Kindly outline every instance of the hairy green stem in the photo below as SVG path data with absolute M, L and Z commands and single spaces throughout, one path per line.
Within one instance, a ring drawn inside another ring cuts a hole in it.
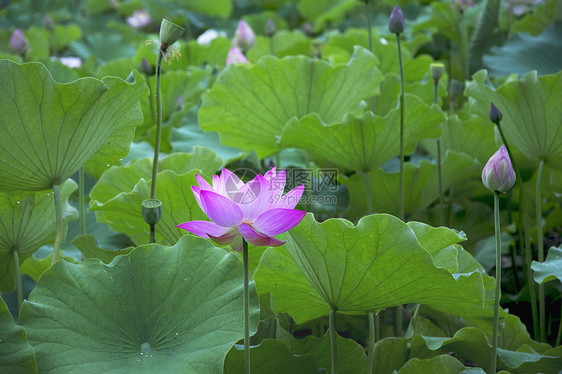
M 370 185 L 370 175 L 369 171 L 364 173 L 366 192 L 366 193 L 367 214 L 371 214 L 373 210 L 372 201 L 372 195 Z
M 560 302 L 560 323 L 558 326 L 558 334 L 556 337 L 556 344 L 553 346 L 558 347 L 560 344 L 560 340 L 562 337 L 562 302 Z
M 500 290 L 501 288 L 501 244 L 500 221 L 499 196 L 499 192 L 495 191 L 494 194 L 494 222 L 495 230 L 496 252 L 496 273 L 494 309 L 494 321 L 493 328 L 492 349 L 490 373 L 496 373 L 497 354 L 498 338 L 499 316 Z
M 377 327 L 375 321 L 378 315 L 373 312 L 368 312 L 369 330 L 368 356 L 367 359 L 367 369 L 366 374 L 371 374 L 372 373 L 374 353 L 375 344 L 377 340 Z
M 85 235 L 86 231 L 85 226 L 85 221 L 84 192 L 84 166 L 82 166 L 79 170 L 79 199 L 80 229 L 81 235 Z
M 248 244 L 244 238 L 243 240 L 243 272 L 244 270 L 243 279 L 243 291 L 244 313 L 244 362 L 245 374 L 250 374 L 250 347 L 249 324 L 249 265 Z
M 337 333 L 335 327 L 335 317 L 336 311 L 333 306 L 329 314 L 329 327 L 330 333 L 332 366 L 331 371 L 332 374 L 337 374 L 338 369 L 337 368 L 338 361 L 337 358 Z
M 15 273 L 16 289 L 17 287 L 18 314 L 21 309 L 23 301 L 23 295 L 21 277 L 20 268 L 19 253 L 17 249 L 14 249 L 13 252 L 14 261 Z
M 438 177 L 439 199 L 439 209 L 440 225 L 443 226 L 445 225 L 444 197 L 442 183 L 442 176 L 441 153 L 441 148 L 440 139 L 437 139 L 436 143 L 437 145 L 437 159 Z M 434 83 L 434 104 L 438 105 L 438 90 L 439 80 L 435 78 Z
M 400 178 L 399 201 L 399 218 L 404 221 L 405 217 L 404 206 L 405 181 L 404 172 L 404 161 L 405 157 L 404 152 L 404 128 L 405 106 L 405 85 L 404 70 L 401 49 L 400 34 L 397 34 L 397 43 L 400 77 L 401 92 L 400 93 Z M 397 336 L 402 336 L 402 317 L 401 306 L 397 306 L 395 310 L 395 328 Z
M 536 186 L 536 215 L 537 237 L 538 262 L 544 262 L 544 248 L 542 226 L 542 180 L 544 172 L 544 166 L 545 162 L 542 158 L 539 163 Z M 544 286 L 541 282 L 539 285 L 539 319 L 540 339 L 541 343 L 546 341 L 545 320 L 545 303 Z
M 156 82 L 155 86 L 156 92 L 156 99 L 157 109 L 156 107 L 157 115 L 157 131 L 156 136 L 155 149 L 153 161 L 153 165 L 151 187 L 151 199 L 155 199 L 155 195 L 157 182 L 158 162 L 160 147 L 161 138 L 162 118 L 162 111 L 161 88 L 161 66 L 162 62 L 163 54 L 161 50 L 159 50 L 156 66 Z
M 60 188 L 58 184 L 54 184 L 53 187 L 53 191 L 55 207 L 56 219 L 56 234 L 52 257 L 51 266 L 59 259 L 59 254 L 62 241 L 63 233 L 62 208 L 60 193 Z
M 372 31 L 372 18 L 371 11 L 370 0 L 366 0 L 366 7 L 367 23 L 368 43 L 368 47 L 369 51 L 373 52 Z M 375 108 L 375 97 L 371 95 L 371 100 L 370 104 L 371 106 L 371 110 L 374 114 Z
M 499 121 L 496 124 L 503 142 L 509 155 L 514 170 L 516 175 L 516 183 L 518 184 L 520 192 L 520 205 L 522 213 L 523 227 L 525 246 L 525 254 L 524 258 L 525 264 L 527 283 L 530 295 L 531 311 L 533 323 L 533 333 L 535 340 L 539 340 L 539 322 L 535 289 L 535 285 L 531 265 L 533 259 L 531 252 L 531 239 L 528 214 L 528 206 L 525 197 L 524 186 L 523 181 L 516 162 L 511 151 Z

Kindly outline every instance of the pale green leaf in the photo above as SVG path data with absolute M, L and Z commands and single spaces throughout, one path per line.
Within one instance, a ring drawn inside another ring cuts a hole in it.
M 41 276 L 37 286 L 23 306 L 20 319 L 35 350 L 40 372 L 124 373 L 187 372 L 221 373 L 225 356 L 235 342 L 243 337 L 242 264 L 237 257 L 216 248 L 208 241 L 200 238 L 185 237 L 173 247 L 150 245 L 139 247 L 126 256 L 118 256 L 108 265 L 96 259 L 86 260 L 76 266 L 60 260 Z M 250 332 L 256 332 L 259 315 L 257 296 L 252 281 L 251 286 Z
M 378 86 L 382 79 L 382 75 L 376 67 L 377 59 L 369 52 L 357 46 L 356 52 L 347 64 L 332 65 L 322 60 L 316 60 L 303 56 L 280 59 L 272 57 L 263 57 L 256 65 L 242 64 L 233 64 L 222 72 L 213 86 L 203 97 L 203 104 L 199 112 L 199 124 L 204 131 L 218 131 L 221 135 L 221 143 L 239 148 L 246 152 L 254 149 L 260 159 L 278 151 L 277 138 L 288 121 L 294 117 L 300 118 L 310 113 L 317 113 L 325 123 L 330 124 L 343 120 L 345 114 L 358 110 L 362 99 L 377 93 Z
M 0 137 L 5 140 L 0 147 L 0 190 L 42 190 L 51 188 L 55 184 L 61 184 L 73 174 L 95 154 L 114 147 L 112 136 L 121 131 L 129 131 L 131 140 L 135 128 L 142 118 L 139 106 L 139 98 L 146 93 L 146 88 L 140 76 L 135 74 L 135 83 L 128 83 L 115 77 L 106 77 L 102 81 L 92 78 L 83 78 L 68 84 L 60 84 L 54 81 L 43 65 L 36 63 L 18 64 L 3 59 L 0 63 L 0 86 L 5 87 L 0 93 Z M 115 157 L 124 157 L 126 153 Z M 128 152 L 128 142 L 125 147 Z
M 26 332 L 24 328 L 15 324 L 13 319 L 3 299 L 0 297 L 0 353 L 0 372 L 14 374 L 32 374 L 37 373 L 37 365 L 33 348 L 29 343 L 26 336 Z
M 539 283 L 544 283 L 556 279 L 562 282 L 562 247 L 551 247 L 548 252 L 547 256 L 546 261 L 542 262 L 533 261 L 531 267 L 534 271 L 534 277 L 535 281 Z

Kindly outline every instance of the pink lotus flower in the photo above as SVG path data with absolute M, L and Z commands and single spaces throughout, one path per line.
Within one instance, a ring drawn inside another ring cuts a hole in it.
M 294 209 L 301 197 L 304 190 L 304 185 L 300 185 L 283 196 L 286 180 L 285 169 L 277 174 L 275 167 L 263 175 L 258 175 L 248 183 L 242 182 L 237 175 L 224 168 L 220 176 L 213 176 L 212 185 L 198 174 L 196 178 L 199 186 L 192 186 L 192 190 L 199 205 L 212 222 L 199 220 L 187 222 L 176 226 L 203 238 L 209 238 L 217 243 L 225 245 L 230 244 L 235 251 L 242 251 L 242 239 L 255 246 L 279 246 L 286 243 L 274 237 L 293 228 L 302 220 L 307 212 Z
M 236 47 L 232 47 L 229 51 L 228 56 L 227 54 L 226 66 L 228 66 L 235 63 L 248 63 L 248 61 L 244 54 Z
M 134 11 L 132 15 L 126 19 L 127 23 L 132 27 L 137 29 L 141 29 L 149 25 L 152 21 L 152 20 L 147 10 L 141 9 L 142 10 L 138 10 Z

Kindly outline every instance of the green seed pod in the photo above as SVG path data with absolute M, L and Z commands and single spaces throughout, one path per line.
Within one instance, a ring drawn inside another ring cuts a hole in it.
M 437 81 L 440 80 L 443 75 L 445 67 L 444 64 L 440 63 L 434 63 L 430 64 L 430 72 L 433 79 Z
M 142 214 L 145 221 L 148 225 L 152 226 L 156 225 L 159 221 L 161 217 L 162 213 L 162 204 L 159 200 L 155 199 L 147 199 L 142 202 Z
M 185 29 L 163 18 L 160 29 L 160 42 L 164 45 L 169 46 L 175 43 L 181 36 L 185 30 Z

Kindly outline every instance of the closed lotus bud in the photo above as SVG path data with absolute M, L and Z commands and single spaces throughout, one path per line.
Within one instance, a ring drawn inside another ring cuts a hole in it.
M 246 22 L 242 20 L 239 23 L 234 35 L 233 40 L 233 45 L 243 51 L 247 51 L 253 47 L 255 43 L 255 35 L 252 29 Z
M 444 72 L 445 67 L 444 64 L 440 63 L 432 63 L 430 66 L 430 71 L 431 75 L 434 80 L 435 81 L 439 81 L 441 78 Z
M 46 29 L 50 31 L 53 31 L 54 27 L 54 22 L 51 16 L 47 14 L 44 18 L 43 20 L 43 24 Z
M 15 53 L 23 56 L 27 51 L 29 46 L 27 41 L 22 32 L 20 29 L 16 29 L 13 33 L 10 38 L 10 46 L 11 50 Z
M 504 145 L 501 145 L 500 149 L 489 159 L 482 172 L 482 181 L 485 186 L 492 191 L 496 191 L 502 194 L 506 194 L 508 190 L 514 186 L 516 180 L 516 176 L 510 160 L 509 155 Z
M 176 42 L 181 36 L 185 30 L 185 29 L 165 19 L 163 19 L 161 24 L 159 38 L 160 36 L 160 42 L 166 46 L 170 46 Z
M 389 24 L 389 28 L 390 32 L 395 34 L 399 34 L 403 32 L 405 28 L 405 19 L 403 14 L 399 6 L 397 4 L 390 15 Z
M 491 103 L 490 114 L 490 120 L 494 123 L 498 125 L 502 118 L 503 117 L 501 111 L 493 104 L 495 103 Z
M 144 219 L 147 224 L 151 226 L 156 225 L 159 221 L 161 217 L 162 213 L 162 204 L 159 200 L 155 199 L 147 199 L 142 202 L 142 207 L 141 211 Z
M 234 47 L 232 47 L 229 51 L 228 55 L 227 56 L 226 66 L 228 66 L 235 63 L 247 63 L 248 61 L 246 57 L 244 55 L 238 48 Z
M 139 68 L 142 73 L 146 75 L 151 75 L 153 72 L 154 71 L 151 65 L 146 58 L 143 57 L 140 63 L 140 67 Z
M 265 33 L 268 37 L 272 37 L 274 34 L 276 30 L 276 26 L 274 21 L 270 18 L 267 22 L 265 28 Z

